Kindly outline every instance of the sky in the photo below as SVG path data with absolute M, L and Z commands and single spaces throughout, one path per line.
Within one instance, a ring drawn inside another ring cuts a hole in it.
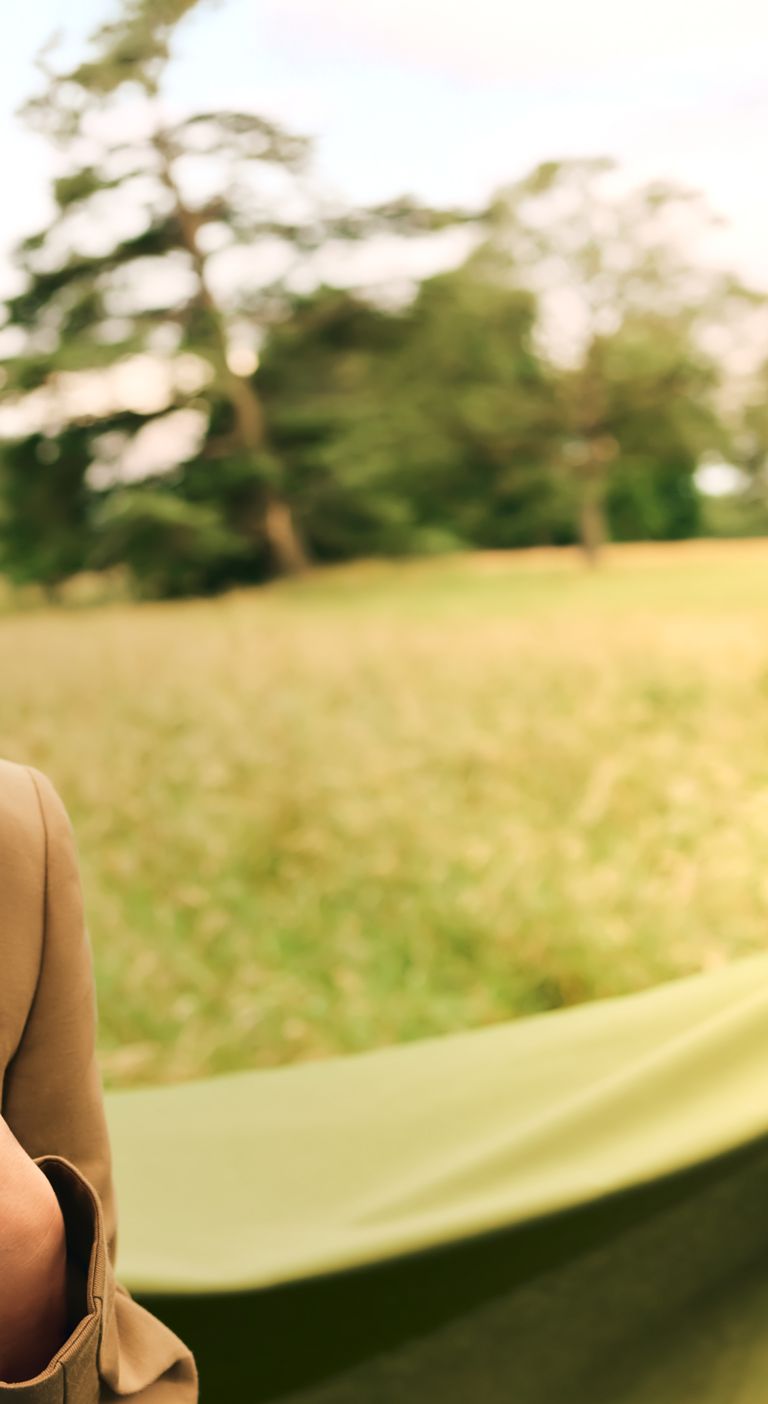
M 502 0 L 203 0 L 178 35 L 178 57 L 169 76 L 169 99 L 180 104 L 244 104 L 315 138 L 318 169 L 328 184 L 353 201 L 373 201 L 406 191 L 436 202 L 479 203 L 497 185 L 518 176 L 540 159 L 583 154 L 614 154 L 631 176 L 670 176 L 702 190 L 731 224 L 721 237 L 723 253 L 752 279 L 768 287 L 768 202 L 762 173 L 768 126 L 768 8 L 758 1 L 646 0 L 634 7 L 604 0 L 539 0 L 531 6 Z M 111 12 L 111 0 L 34 0 L 16 7 L 12 24 L 6 24 L 0 62 L 0 133 L 9 194 L 0 213 L 0 261 L 14 239 L 46 217 L 50 159 L 41 138 L 24 132 L 13 110 L 35 86 L 34 53 L 52 32 L 60 29 L 73 53 L 88 29 Z

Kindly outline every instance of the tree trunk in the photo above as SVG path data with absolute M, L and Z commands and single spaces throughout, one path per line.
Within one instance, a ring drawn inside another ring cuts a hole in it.
M 593 568 L 599 564 L 608 535 L 604 501 L 610 467 L 618 456 L 619 446 L 614 437 L 606 433 L 595 433 L 587 440 L 584 456 L 579 468 L 580 488 L 580 498 L 578 512 L 578 526 L 580 543 L 588 565 Z
M 280 575 L 297 575 L 309 569 L 309 560 L 291 509 L 286 500 L 267 483 L 259 487 L 255 496 L 256 514 L 254 535 L 263 534 L 276 573 Z M 266 435 L 262 405 L 249 381 L 233 372 L 224 360 L 223 374 L 235 416 L 242 447 L 255 454 L 265 446 Z
M 265 420 L 261 401 L 250 380 L 235 373 L 229 365 L 226 321 L 208 283 L 205 259 L 197 240 L 197 220 L 194 212 L 184 203 L 173 172 L 171 151 L 163 132 L 156 132 L 155 144 L 161 158 L 164 183 L 173 199 L 182 243 L 190 256 L 198 282 L 201 301 L 210 317 L 216 341 L 214 353 L 220 384 L 233 410 L 241 448 L 254 457 L 266 447 L 267 439 Z M 271 485 L 263 483 L 255 499 L 257 527 L 253 534 L 262 536 L 277 574 L 292 575 L 305 571 L 309 565 L 309 558 L 289 504 Z
M 580 542 L 587 564 L 593 568 L 598 565 L 607 536 L 604 510 L 600 494 L 594 491 L 595 485 L 590 483 L 583 492 L 579 508 L 579 532 Z
M 309 561 L 302 541 L 297 529 L 292 511 L 283 498 L 268 492 L 264 512 L 264 523 L 265 535 L 276 566 L 281 574 L 296 575 L 305 572 L 309 566 Z

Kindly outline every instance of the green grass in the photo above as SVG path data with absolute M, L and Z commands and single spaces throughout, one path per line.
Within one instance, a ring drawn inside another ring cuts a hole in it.
M 62 795 L 75 826 L 99 989 L 101 1058 L 109 1085 L 179 1079 L 235 1068 L 263 1066 L 437 1034 L 645 986 L 764 948 L 768 932 L 768 542 L 613 549 L 604 571 L 585 573 L 571 552 L 544 552 L 328 571 L 299 583 L 194 602 L 27 610 L 1 615 L 0 753 L 46 770 Z

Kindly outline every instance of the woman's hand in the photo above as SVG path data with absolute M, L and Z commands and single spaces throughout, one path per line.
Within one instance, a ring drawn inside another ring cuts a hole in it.
M 67 1264 L 65 1224 L 59 1203 L 50 1181 L 21 1146 L 0 1115 L 0 1382 L 15 1383 L 32 1378 L 43 1370 L 67 1337 Z

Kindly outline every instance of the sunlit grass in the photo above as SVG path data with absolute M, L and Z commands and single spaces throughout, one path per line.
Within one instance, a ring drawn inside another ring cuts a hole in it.
M 587 573 L 569 552 L 343 569 L 295 584 L 194 602 L 30 610 L 1 616 L 0 753 L 46 770 L 62 795 L 75 825 L 99 986 L 100 1048 L 109 1084 L 184 1078 L 232 1068 L 261 1066 L 435 1034 L 644 986 L 764 948 L 768 931 L 768 543 L 614 549 L 604 572 Z

